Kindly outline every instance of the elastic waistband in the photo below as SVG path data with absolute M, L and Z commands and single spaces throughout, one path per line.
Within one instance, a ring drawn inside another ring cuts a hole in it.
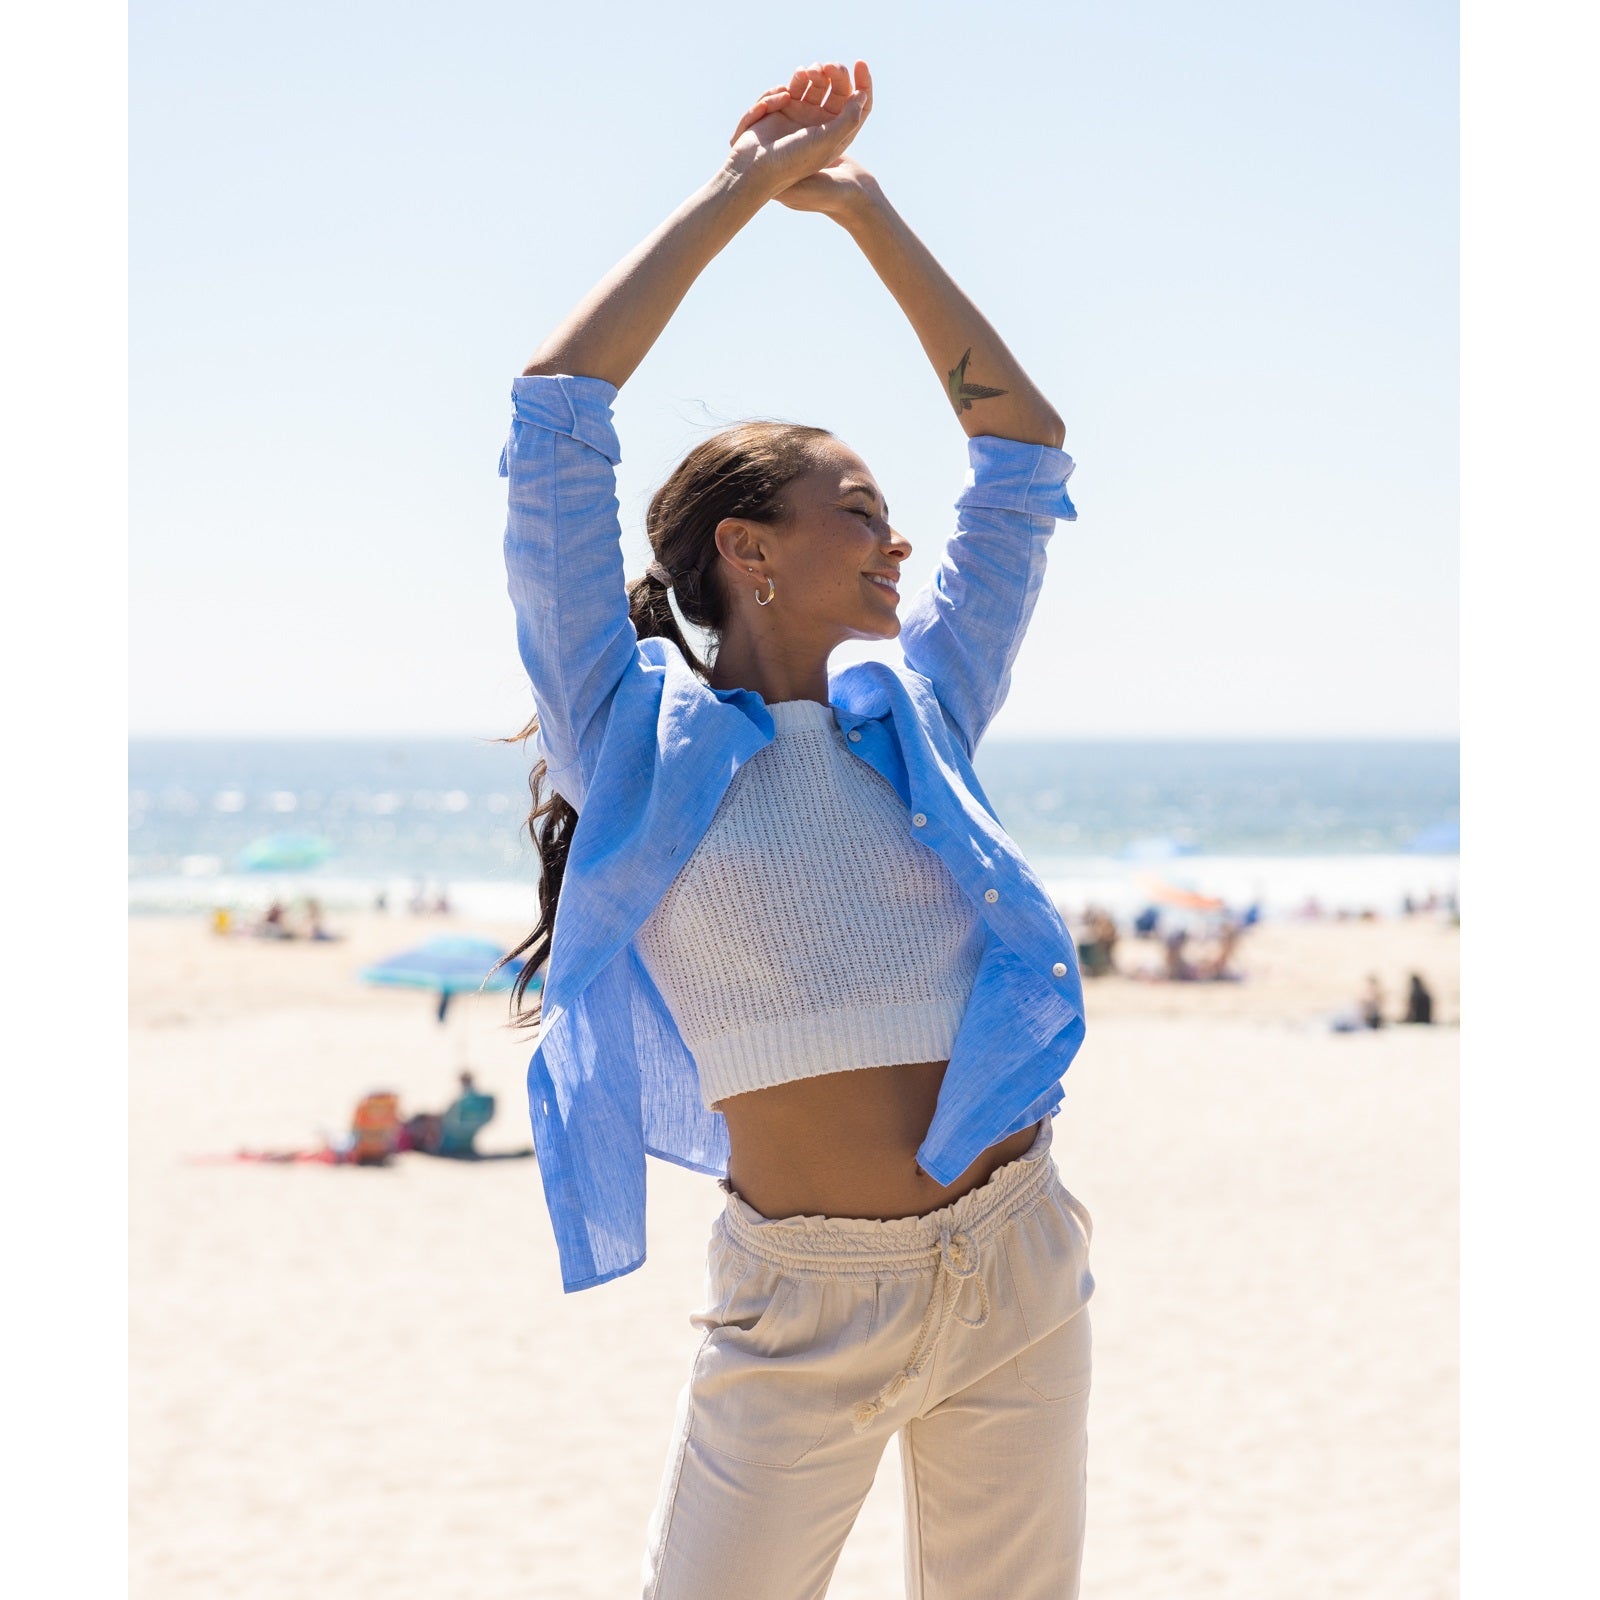
M 962 1231 L 977 1245 L 1044 1198 L 1057 1169 L 1049 1155 L 1052 1120 L 1047 1114 L 1031 1147 L 1021 1156 L 995 1170 L 988 1180 L 944 1207 L 921 1216 L 884 1220 L 807 1215 L 777 1219 L 766 1218 L 730 1189 L 720 1222 L 730 1242 L 750 1255 L 793 1275 L 842 1276 L 892 1276 L 923 1271 L 940 1256 L 941 1242 Z

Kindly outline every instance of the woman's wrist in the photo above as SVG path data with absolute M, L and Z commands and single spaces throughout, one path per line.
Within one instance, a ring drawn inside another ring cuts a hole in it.
M 837 207 L 829 213 L 838 224 L 853 234 L 869 231 L 893 214 L 893 208 L 875 178 L 867 175 L 842 193 Z
M 776 195 L 783 185 L 774 183 L 765 170 L 766 158 L 759 151 L 753 156 L 740 152 L 730 152 L 706 187 L 734 203 L 750 208 L 751 215 Z

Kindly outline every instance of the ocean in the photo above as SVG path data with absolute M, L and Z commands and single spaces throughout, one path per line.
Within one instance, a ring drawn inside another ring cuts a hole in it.
M 1161 884 L 1182 886 L 1269 914 L 1288 913 L 1314 897 L 1326 911 L 1398 910 L 1404 898 L 1451 897 L 1458 891 L 1459 747 L 1455 741 L 1200 741 L 994 740 L 986 742 L 975 765 L 1000 820 L 1064 906 L 1095 900 L 1118 914 L 1135 910 Z M 392 907 L 443 892 L 468 915 L 525 920 L 535 905 L 537 862 L 521 826 L 528 810 L 527 757 L 519 747 L 465 739 L 276 740 L 135 739 L 129 751 L 130 910 L 140 913 L 259 907 L 275 896 L 313 894 L 329 909 L 372 905 L 381 891 Z M 320 865 L 275 871 L 246 868 L 251 848 L 285 834 L 316 840 Z

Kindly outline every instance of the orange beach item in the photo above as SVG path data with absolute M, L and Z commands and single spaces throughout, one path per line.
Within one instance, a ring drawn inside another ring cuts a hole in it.
M 353 1145 L 349 1155 L 352 1161 L 363 1164 L 377 1164 L 386 1161 L 397 1149 L 401 1124 L 398 1095 L 391 1092 L 375 1092 L 367 1095 L 358 1102 L 352 1117 Z

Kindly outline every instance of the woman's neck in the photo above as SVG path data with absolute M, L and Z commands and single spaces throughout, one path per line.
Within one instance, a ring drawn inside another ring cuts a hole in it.
M 827 664 L 829 651 L 803 646 L 769 636 L 754 636 L 738 628 L 730 628 L 721 638 L 710 677 L 711 687 L 722 690 L 738 688 L 755 691 L 768 703 L 810 699 L 826 705 L 829 701 Z

